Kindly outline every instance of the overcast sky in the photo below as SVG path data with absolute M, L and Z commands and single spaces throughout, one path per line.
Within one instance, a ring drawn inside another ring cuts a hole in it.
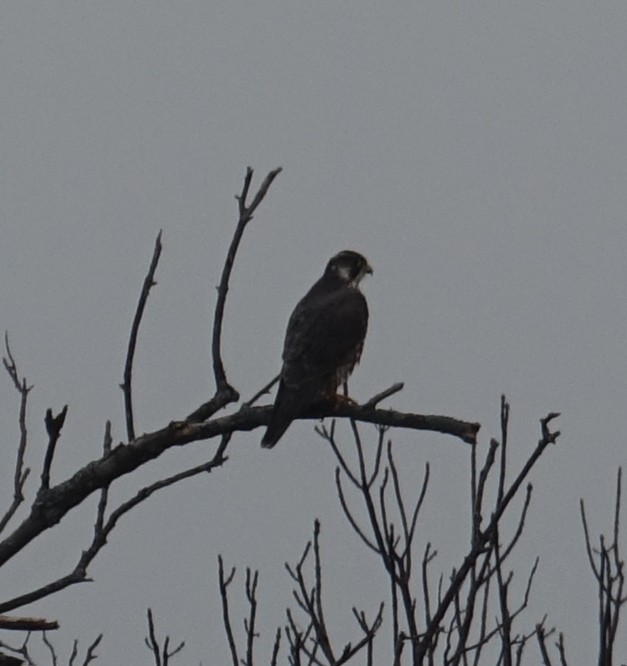
M 120 382 L 130 322 L 157 231 L 163 229 L 164 254 L 142 328 L 136 370 L 137 431 L 151 431 L 187 414 L 211 395 L 210 321 L 219 274 L 236 219 L 235 199 L 248 164 L 256 169 L 257 183 L 273 167 L 284 167 L 246 234 L 231 285 L 225 320 L 224 360 L 231 381 L 246 398 L 278 372 L 285 324 L 294 305 L 321 273 L 329 256 L 347 247 L 364 253 L 375 269 L 364 285 L 372 317 L 364 355 L 351 383 L 353 398 L 365 399 L 399 380 L 407 387 L 389 403 L 399 409 L 480 420 L 482 448 L 497 435 L 500 393 L 512 400 L 512 464 L 520 463 L 537 442 L 540 417 L 559 410 L 563 436 L 533 475 L 535 495 L 518 561 L 525 572 L 539 553 L 538 583 L 526 627 L 547 613 L 581 663 L 591 663 L 596 649 L 596 601 L 578 517 L 578 499 L 586 498 L 595 532 L 610 527 L 616 467 L 625 460 L 624 415 L 627 397 L 625 284 L 627 241 L 627 4 L 553 1 L 293 2 L 11 2 L 0 5 L 0 161 L 0 328 L 8 330 L 20 368 L 32 384 L 29 464 L 39 468 L 44 444 L 43 411 L 70 405 L 54 475 L 57 482 L 99 454 L 105 420 L 111 418 L 116 442 L 125 438 Z M 54 640 L 66 659 L 74 636 L 86 640 L 103 631 L 102 664 L 150 663 L 143 642 L 146 606 L 152 606 L 159 626 L 188 645 L 180 664 L 216 663 L 226 655 L 216 588 L 216 558 L 260 569 L 261 647 L 267 647 L 290 599 L 283 562 L 296 560 L 319 516 L 332 603 L 341 629 L 351 627 L 351 605 L 375 609 L 386 593 L 385 579 L 346 527 L 333 491 L 333 457 L 308 423 L 298 423 L 271 452 L 259 449 L 260 430 L 234 438 L 224 469 L 162 493 L 123 520 L 91 572 L 95 580 L 27 609 L 63 623 Z M 443 435 L 392 432 L 394 448 L 412 490 L 427 460 L 432 463 L 431 518 L 423 521 L 420 544 L 430 541 L 443 553 L 436 567 L 448 573 L 466 545 L 469 448 Z M 3 596 L 14 595 L 67 572 L 90 539 L 94 499 L 3 571 Z M 134 480 L 115 484 L 114 500 L 128 497 L 138 485 L 204 460 L 216 445 L 207 441 L 167 455 Z M 18 400 L 7 377 L 0 382 L 0 406 L 4 437 L 4 502 L 9 503 Z

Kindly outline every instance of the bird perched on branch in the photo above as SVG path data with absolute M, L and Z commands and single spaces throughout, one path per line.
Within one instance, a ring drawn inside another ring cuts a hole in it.
M 283 349 L 283 362 L 278 390 L 270 422 L 262 440 L 262 447 L 271 448 L 276 444 L 293 420 L 309 405 L 322 401 L 337 400 L 337 388 L 345 382 L 361 356 L 368 323 L 368 309 L 366 299 L 359 289 L 359 283 L 366 274 L 372 274 L 372 270 L 366 259 L 357 252 L 347 250 L 341 252 L 330 259 L 322 276 L 297 305 L 289 320 Z

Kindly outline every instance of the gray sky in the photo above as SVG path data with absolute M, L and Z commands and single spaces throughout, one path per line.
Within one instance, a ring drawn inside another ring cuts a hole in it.
M 542 558 L 529 628 L 547 611 L 585 664 L 596 649 L 596 600 L 578 519 L 578 498 L 586 498 L 595 530 L 609 529 L 616 468 L 625 460 L 622 416 L 627 395 L 624 298 L 627 191 L 627 5 L 622 2 L 393 2 L 177 2 L 37 3 L 21 0 L 0 6 L 1 161 L 0 328 L 9 330 L 21 369 L 36 388 L 32 391 L 30 464 L 38 468 L 44 443 L 43 412 L 69 402 L 69 415 L 54 471 L 57 482 L 100 453 L 105 419 L 112 419 L 116 441 L 125 438 L 120 383 L 128 329 L 157 231 L 164 229 L 164 253 L 142 329 L 135 381 L 138 432 L 153 430 L 190 412 L 213 392 L 209 355 L 210 321 L 221 264 L 235 223 L 235 200 L 248 164 L 260 179 L 274 166 L 285 168 L 245 236 L 226 308 L 224 358 L 232 383 L 247 397 L 278 372 L 284 327 L 292 308 L 336 251 L 349 247 L 365 253 L 376 271 L 364 286 L 372 316 L 366 350 L 352 381 L 352 396 L 361 400 L 402 379 L 407 388 L 390 402 L 401 409 L 481 421 L 483 446 L 498 433 L 499 395 L 505 392 L 512 402 L 512 462 L 521 462 L 538 439 L 538 418 L 558 410 L 563 437 L 534 474 L 535 496 L 519 561 L 526 572 L 536 552 Z M 30 609 L 63 622 L 55 643 L 68 654 L 73 636 L 87 639 L 104 630 L 101 663 L 146 663 L 144 608 L 152 605 L 159 625 L 189 645 L 181 663 L 209 663 L 206 654 L 225 655 L 216 588 L 217 553 L 233 565 L 260 567 L 261 645 L 268 644 L 290 598 L 283 562 L 296 560 L 317 516 L 322 522 L 330 601 L 349 627 L 352 604 L 374 609 L 386 592 L 384 576 L 364 574 L 374 563 L 345 525 L 333 492 L 333 458 L 308 423 L 296 424 L 273 452 L 259 450 L 260 431 L 237 437 L 224 470 L 163 493 L 124 520 L 91 572 L 96 582 L 69 590 Z M 395 452 L 411 485 L 428 459 L 433 466 L 432 513 L 422 533 L 444 553 L 437 564 L 445 571 L 459 559 L 443 551 L 466 545 L 468 449 L 444 436 L 394 433 Z M 2 572 L 5 595 L 13 594 L 66 572 L 90 538 L 93 501 Z M 8 504 L 17 400 L 7 378 L 0 383 L 0 410 L 5 436 L 5 499 Z M 172 453 L 140 474 L 143 483 L 201 460 L 216 446 L 210 442 Z M 113 496 L 127 498 L 138 482 L 121 481 Z

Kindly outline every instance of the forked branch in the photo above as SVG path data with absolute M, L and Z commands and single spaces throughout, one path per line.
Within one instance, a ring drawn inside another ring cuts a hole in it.
M 29 393 L 32 387 L 28 385 L 25 377 L 20 377 L 15 360 L 10 349 L 8 335 L 5 331 L 5 346 L 6 356 L 2 358 L 4 366 L 15 388 L 20 396 L 19 418 L 18 418 L 20 437 L 17 449 L 17 455 L 14 473 L 13 500 L 10 506 L 0 520 L 0 533 L 4 530 L 24 499 L 23 489 L 30 472 L 30 468 L 24 468 L 24 459 L 28 438 L 27 434 L 26 413 Z
M 248 166 L 241 194 L 236 197 L 238 202 L 239 218 L 231 243 L 228 250 L 219 285 L 217 289 L 218 295 L 214 313 L 214 319 L 212 333 L 212 362 L 216 388 L 215 395 L 207 402 L 202 405 L 187 417 L 187 422 L 200 422 L 204 421 L 228 404 L 239 400 L 239 393 L 228 383 L 221 354 L 221 342 L 223 319 L 230 278 L 239 246 L 246 226 L 251 221 L 256 210 L 265 197 L 274 180 L 282 170 L 280 167 L 270 171 L 250 203 L 247 202 L 248 196 L 254 170 Z
M 153 617 L 152 611 L 149 607 L 147 610 L 148 635 L 145 639 L 145 644 L 151 652 L 153 656 L 155 666 L 169 666 L 171 658 L 182 651 L 185 646 L 185 641 L 180 642 L 177 647 L 170 648 L 170 637 L 166 636 L 161 643 L 157 637 Z
M 590 566 L 597 583 L 598 591 L 598 618 L 600 634 L 599 655 L 599 664 L 612 664 L 618 626 L 623 605 L 627 602 L 627 598 L 624 593 L 625 583 L 625 563 L 620 552 L 620 515 L 622 488 L 622 468 L 618 468 L 617 477 L 612 540 L 608 543 L 603 534 L 599 538 L 599 544 L 597 548 L 593 548 L 586 516 L 584 501 L 580 500 L 581 519 L 584 531 L 585 543 Z

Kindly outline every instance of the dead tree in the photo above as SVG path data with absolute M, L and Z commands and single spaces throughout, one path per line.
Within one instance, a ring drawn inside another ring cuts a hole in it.
M 125 409 L 126 441 L 114 444 L 110 421 L 105 423 L 101 455 L 63 480 L 56 478 L 54 467 L 55 455 L 62 442 L 68 409 L 67 405 L 57 413 L 48 408 L 44 418 L 48 439 L 47 446 L 42 453 L 38 482 L 24 462 L 28 444 L 27 403 L 32 387 L 20 372 L 6 335 L 4 366 L 19 397 L 18 438 L 14 468 L 12 494 L 4 514 L 0 518 L 0 567 L 16 556 L 28 545 L 57 524 L 73 509 L 97 492 L 99 497 L 92 533 L 85 548 L 77 547 L 77 561 L 65 575 L 33 588 L 26 588 L 13 598 L 0 599 L 0 613 L 10 621 L 25 623 L 28 619 L 5 615 L 75 584 L 90 580 L 87 571 L 121 518 L 157 491 L 194 476 L 222 468 L 228 460 L 227 451 L 233 435 L 268 425 L 271 407 L 255 404 L 274 382 L 270 383 L 249 400 L 241 403 L 238 391 L 229 383 L 222 357 L 221 342 L 229 282 L 243 234 L 281 169 L 270 171 L 257 191 L 251 192 L 253 170 L 248 168 L 240 194 L 236 197 L 238 208 L 237 223 L 221 273 L 211 334 L 211 351 L 215 388 L 213 396 L 192 410 L 185 420 L 171 422 L 163 428 L 138 436 L 135 431 L 135 417 L 133 401 L 133 364 L 143 316 L 151 290 L 156 284 L 155 277 L 162 250 L 162 234 L 157 235 L 151 260 L 140 294 L 129 338 L 121 385 Z M 338 408 L 320 406 L 303 412 L 299 418 L 310 419 L 330 416 L 392 427 L 434 431 L 451 435 L 471 444 L 475 443 L 479 425 L 444 416 L 403 413 L 377 407 L 385 398 L 401 388 L 400 384 L 381 392 L 362 405 L 346 403 Z M 209 438 L 217 441 L 212 455 L 202 464 L 138 488 L 135 495 L 116 506 L 109 506 L 109 489 L 118 478 L 130 475 L 144 464 L 161 456 L 166 450 Z M 30 623 L 31 631 L 51 630 L 55 623 L 49 619 Z M 219 417 L 216 413 L 231 405 L 231 411 Z M 17 521 L 18 513 L 25 516 Z
M 383 652 L 389 664 L 475 666 L 490 663 L 520 666 L 534 645 L 546 666 L 567 666 L 566 641 L 561 633 L 551 645 L 554 632 L 542 617 L 531 627 L 521 626 L 521 612 L 527 607 L 538 560 L 528 563 L 522 596 L 514 599 L 512 581 L 519 575 L 508 568 L 508 560 L 523 535 L 532 495 L 529 473 L 560 435 L 550 427 L 557 414 L 551 413 L 541 420 L 541 436 L 520 470 L 512 474 L 507 465 L 509 404 L 501 399 L 501 435 L 482 453 L 477 446 L 478 424 L 443 416 L 398 412 L 378 406 L 404 386 L 399 382 L 360 405 L 344 401 L 338 407 L 320 405 L 304 410 L 299 419 L 334 418 L 317 430 L 335 456 L 337 497 L 351 529 L 379 563 L 388 580 L 389 596 L 367 611 L 350 608 L 357 626 L 353 641 L 339 645 L 327 620 L 320 551 L 321 523 L 316 519 L 312 538 L 297 563 L 285 566 L 293 585 L 293 607 L 287 608 L 285 624 L 275 629 L 268 663 L 313 664 L 378 663 Z M 101 455 L 63 480 L 55 479 L 54 461 L 64 430 L 68 408 L 44 413 L 48 443 L 42 455 L 38 483 L 25 463 L 28 444 L 27 404 L 32 387 L 19 371 L 6 335 L 4 366 L 19 397 L 17 442 L 11 495 L 0 521 L 0 567 L 95 493 L 99 494 L 93 534 L 67 574 L 0 602 L 0 629 L 26 632 L 26 638 L 18 645 L 0 642 L 0 663 L 35 665 L 28 645 L 34 635 L 40 636 L 54 665 L 60 661 L 47 632 L 59 627 L 55 620 L 17 616 L 11 612 L 88 579 L 88 569 L 124 515 L 160 490 L 194 476 L 224 467 L 233 435 L 267 425 L 272 407 L 255 405 L 278 380 L 274 379 L 243 403 L 237 390 L 229 383 L 222 357 L 221 344 L 229 282 L 244 232 L 281 169 L 271 171 L 253 195 L 250 190 L 254 171 L 248 169 L 239 195 L 237 223 L 221 273 L 211 333 L 211 354 L 215 386 L 214 395 L 191 411 L 188 417 L 138 437 L 136 433 L 133 399 L 133 365 L 143 316 L 162 254 L 162 235 L 158 235 L 131 326 L 121 385 L 125 410 L 126 441 L 114 445 L 110 421 L 105 424 Z M 388 433 L 392 427 L 447 433 L 470 445 L 469 505 L 471 509 L 467 543 L 450 575 L 432 579 L 438 548 L 417 528 L 431 474 L 428 464 L 416 497 L 410 502 L 401 479 Z M 583 502 L 581 512 L 587 555 L 598 587 L 599 665 L 612 665 L 624 594 L 624 567 L 620 547 L 621 474 L 619 470 L 612 539 L 599 538 L 599 547 L 593 547 Z M 142 487 L 129 499 L 113 507 L 109 506 L 110 485 L 172 448 L 214 438 L 217 446 L 207 461 Z M 229 605 L 229 587 L 234 580 L 235 567 L 227 574 L 220 556 L 218 577 L 224 627 L 233 666 L 254 666 L 257 657 L 258 571 L 246 569 L 245 594 L 249 611 L 243 623 L 244 641 L 239 640 Z M 184 642 L 172 648 L 169 637 L 159 641 L 149 609 L 147 645 L 156 664 L 167 665 L 180 655 Z M 335 437 L 335 418 L 349 420 L 354 447 L 353 461 Z M 368 464 L 359 423 L 377 424 L 374 464 Z M 94 662 L 101 635 L 88 646 L 82 658 L 77 640 L 67 661 L 70 666 Z M 387 622 L 391 641 L 386 650 L 379 639 Z M 231 411 L 220 417 L 217 412 L 231 405 Z M 361 509 L 354 509 L 355 496 Z

